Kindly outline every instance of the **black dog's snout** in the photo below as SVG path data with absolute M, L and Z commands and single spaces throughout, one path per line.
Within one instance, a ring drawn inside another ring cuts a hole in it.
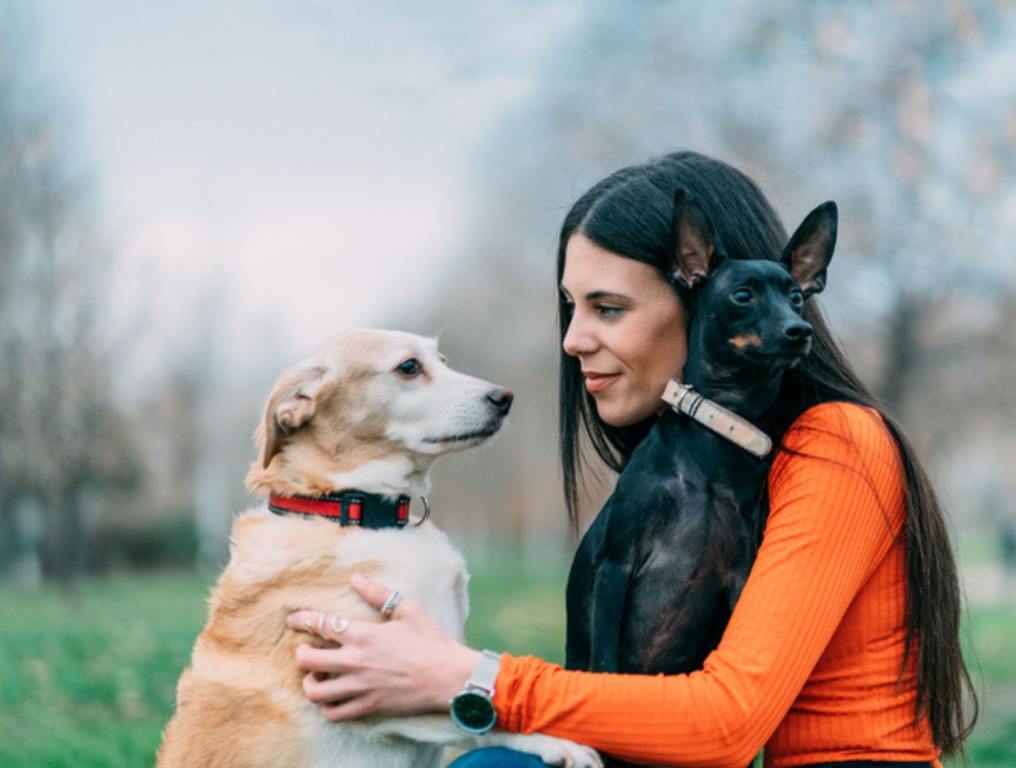
M 507 415 L 511 407 L 514 397 L 513 393 L 509 389 L 499 387 L 491 391 L 486 395 L 486 399 L 491 403 L 500 415 Z
M 813 330 L 810 324 L 798 322 L 789 325 L 784 328 L 784 335 L 789 339 L 793 341 L 805 341 L 811 337 Z

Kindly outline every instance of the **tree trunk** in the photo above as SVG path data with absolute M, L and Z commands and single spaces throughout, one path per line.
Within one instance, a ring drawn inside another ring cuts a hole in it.
M 55 581 L 68 592 L 77 592 L 85 577 L 87 558 L 87 535 L 85 515 L 84 490 L 80 484 L 72 483 L 46 496 L 44 518 L 46 522 L 42 542 L 42 564 L 44 577 Z
M 924 317 L 923 306 L 920 301 L 901 294 L 889 318 L 885 342 L 883 369 L 876 390 L 881 400 L 902 423 L 907 422 L 907 409 L 910 387 L 922 354 L 921 348 L 920 329 Z

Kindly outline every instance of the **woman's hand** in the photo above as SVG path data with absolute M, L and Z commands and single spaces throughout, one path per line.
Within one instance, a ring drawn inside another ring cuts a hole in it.
M 308 672 L 302 684 L 308 700 L 320 705 L 323 716 L 334 722 L 378 714 L 414 714 L 447 709 L 450 699 L 460 691 L 471 675 L 480 657 L 479 653 L 455 641 L 436 625 L 419 605 L 404 599 L 398 603 L 389 620 L 379 623 L 355 622 L 314 611 L 297 611 L 289 615 L 287 622 L 291 629 L 313 633 L 341 646 L 337 648 L 316 648 L 302 643 L 297 650 L 297 663 Z M 350 585 L 369 604 L 380 609 L 393 590 L 355 574 Z

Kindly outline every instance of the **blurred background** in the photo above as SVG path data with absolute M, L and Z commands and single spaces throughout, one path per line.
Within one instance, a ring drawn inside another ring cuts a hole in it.
M 0 2 L 0 765 L 149 765 L 174 701 L 174 685 L 204 619 L 204 598 L 223 563 L 232 515 L 251 503 L 242 480 L 255 455 L 251 436 L 274 378 L 335 331 L 358 326 L 394 327 L 439 336 L 454 366 L 512 388 L 518 396 L 507 428 L 489 447 L 439 463 L 434 474 L 434 517 L 468 553 L 474 577 L 470 638 L 478 644 L 562 658 L 564 576 L 575 540 L 565 521 L 556 451 L 556 232 L 570 204 L 604 174 L 674 149 L 691 148 L 728 161 L 756 178 L 792 230 L 814 205 L 832 197 L 840 205 L 841 235 L 822 305 L 860 374 L 908 429 L 951 516 L 969 605 L 965 633 L 984 711 L 970 750 L 973 766 L 1016 765 L 1016 335 L 1016 5 L 1010 0 L 617 2 L 566 0 L 422 4 L 268 0 L 141 3 L 124 0 Z

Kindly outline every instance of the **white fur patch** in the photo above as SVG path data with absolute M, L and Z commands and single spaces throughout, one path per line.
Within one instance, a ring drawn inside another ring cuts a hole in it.
M 404 494 L 416 496 L 426 494 L 429 490 L 429 479 L 424 473 L 420 473 L 410 459 L 406 455 L 370 461 L 349 472 L 331 474 L 329 478 L 336 489 L 356 489 L 372 493 L 377 493 L 393 496 Z

